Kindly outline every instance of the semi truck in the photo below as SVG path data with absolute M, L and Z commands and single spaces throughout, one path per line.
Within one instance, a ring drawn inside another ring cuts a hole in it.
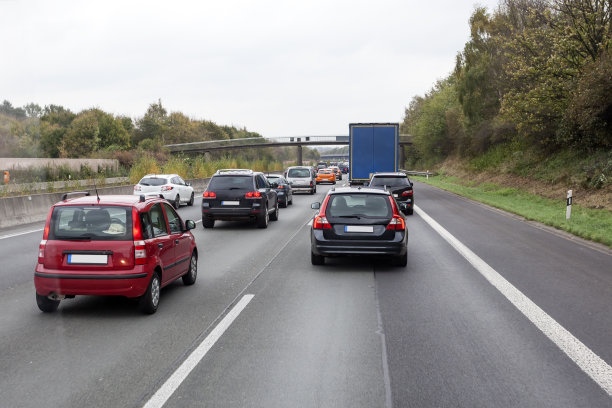
M 351 185 L 356 184 L 366 184 L 374 173 L 379 172 L 398 172 L 399 127 L 399 123 L 351 123 L 349 126 L 349 182 Z

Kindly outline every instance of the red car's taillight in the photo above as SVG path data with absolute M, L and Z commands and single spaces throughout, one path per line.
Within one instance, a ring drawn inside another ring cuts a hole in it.
M 313 229 L 331 229 L 331 225 L 328 221 L 326 217 L 324 216 L 317 215 L 314 219 L 313 224 Z
M 40 264 L 44 263 L 45 251 L 45 249 L 47 241 L 45 238 L 43 241 L 42 239 L 39 245 L 38 259 L 38 263 Z
M 134 251 L 135 265 L 142 265 L 146 264 L 147 255 L 145 241 L 143 240 L 143 236 L 139 217 L 138 216 L 138 212 L 134 207 L 132 210 L 133 229 Z
M 209 199 L 216 198 L 216 193 L 211 191 L 205 191 L 203 194 L 203 198 L 207 198 Z
M 262 196 L 260 192 L 258 191 L 253 191 L 245 194 L 245 198 L 261 198 Z

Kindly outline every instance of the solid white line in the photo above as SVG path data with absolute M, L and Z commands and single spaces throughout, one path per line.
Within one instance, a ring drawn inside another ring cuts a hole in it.
M 555 344 L 607 393 L 612 397 L 612 367 L 598 356 L 527 297 L 504 278 L 421 209 L 415 204 L 414 208 L 418 215 L 422 218 L 467 260 L 524 315 Z
M 151 398 L 144 406 L 144 408 L 161 408 L 171 396 L 217 341 L 253 298 L 253 294 L 246 294 L 242 298 L 223 319 L 177 369 Z
M 44 229 L 42 228 L 40 229 L 32 230 L 8 235 L 0 236 L 0 240 L 10 238 L 28 234 L 43 231 Z

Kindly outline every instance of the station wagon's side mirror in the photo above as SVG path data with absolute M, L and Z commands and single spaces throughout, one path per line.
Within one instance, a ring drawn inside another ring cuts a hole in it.
M 192 220 L 186 220 L 185 224 L 187 232 L 189 230 L 191 230 L 196 228 L 196 225 L 194 221 Z
M 187 186 L 191 186 L 191 182 L 186 182 L 185 185 Z
M 311 206 L 312 209 L 316 210 L 320 209 L 321 205 L 321 203 L 319 202 L 314 202 L 316 203 L 312 203 Z

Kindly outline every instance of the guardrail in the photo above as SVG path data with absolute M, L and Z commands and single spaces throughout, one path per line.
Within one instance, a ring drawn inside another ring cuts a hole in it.
M 408 175 L 425 176 L 427 177 L 432 176 L 436 176 L 437 174 L 438 173 L 426 171 L 425 172 L 419 171 L 413 171 L 400 169 L 400 170 Z

